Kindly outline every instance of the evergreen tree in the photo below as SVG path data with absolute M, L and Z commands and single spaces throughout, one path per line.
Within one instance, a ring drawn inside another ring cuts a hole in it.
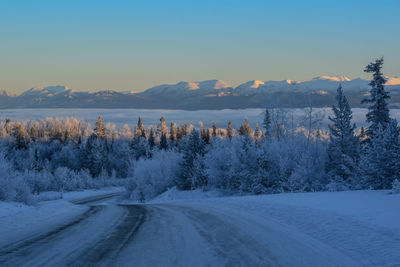
M 183 152 L 183 159 L 180 165 L 181 169 L 180 174 L 175 181 L 178 188 L 184 190 L 194 189 L 194 185 L 193 181 L 195 180 L 194 171 L 195 162 L 198 158 L 203 156 L 205 152 L 205 146 L 204 141 L 200 138 L 199 133 L 195 130 L 193 130 L 189 137 L 188 143 L 186 145 Z
M 362 100 L 362 104 L 363 103 L 371 104 L 368 108 L 368 113 L 366 114 L 367 122 L 371 124 L 368 129 L 367 134 L 369 137 L 375 134 L 375 133 L 380 127 L 384 130 L 390 122 L 389 111 L 387 101 L 390 97 L 389 93 L 385 90 L 384 85 L 387 80 L 383 75 L 381 71 L 384 62 L 383 58 L 377 60 L 376 61 L 367 65 L 364 71 L 367 73 L 373 73 L 373 78 L 369 84 L 371 87 L 370 91 L 370 95 L 366 98 Z
M 246 132 L 245 128 L 243 124 L 241 124 L 238 130 L 238 134 L 241 136 L 245 135 L 246 133 Z
M 398 176 L 400 172 L 400 152 L 399 133 L 396 120 L 391 120 L 390 124 L 387 124 L 385 130 L 380 123 L 378 128 L 370 138 L 369 145 L 364 148 L 365 150 L 362 156 L 361 164 L 363 175 L 365 179 L 365 185 L 374 189 L 390 189 L 393 182 Z
M 252 133 L 252 131 L 249 125 L 249 122 L 247 117 L 245 120 L 244 126 L 245 134 L 251 135 Z
M 152 148 L 153 148 L 155 144 L 154 135 L 154 133 L 152 127 L 150 127 L 149 134 L 148 142 L 151 149 Z
M 42 169 L 41 158 L 39 157 L 39 153 L 36 147 L 34 150 L 34 158 L 31 169 L 37 172 L 38 172 L 42 171 L 43 167 Z
M 168 129 L 166 125 L 164 117 L 162 117 L 160 118 L 160 122 L 157 126 L 157 131 L 159 135 L 159 136 L 166 135 L 167 135 L 168 131 Z
M 270 138 L 271 136 L 271 125 L 272 123 L 270 113 L 268 108 L 267 108 L 264 113 L 264 118 L 263 123 L 262 125 L 264 129 L 264 133 L 267 138 Z
M 227 134 L 230 140 L 233 138 L 234 134 L 234 130 L 231 125 L 231 121 L 228 121 Z
M 98 116 L 98 120 L 95 123 L 94 133 L 96 138 L 105 140 L 104 139 L 106 138 L 104 123 L 103 120 L 101 116 Z
M 171 122 L 170 127 L 170 136 L 169 138 L 172 142 L 176 140 L 176 134 L 175 127 L 173 122 Z
M 139 135 L 143 135 L 144 131 L 143 122 L 142 123 L 142 119 L 139 115 L 137 126 L 137 134 Z
M 107 153 L 105 144 L 104 140 L 99 138 L 94 132 L 88 139 L 84 148 L 83 155 L 83 167 L 89 170 L 92 177 L 96 177 L 100 175 L 106 162 Z
M 217 136 L 217 127 L 215 122 L 213 122 L 212 125 L 212 136 L 215 137 Z
M 328 154 L 328 159 L 326 169 L 332 180 L 335 183 L 339 186 L 344 186 L 343 189 L 345 188 L 344 182 L 349 182 L 349 179 L 354 178 L 356 174 L 357 161 L 359 149 L 358 148 L 358 139 L 354 136 L 355 125 L 351 124 L 352 116 L 352 111 L 346 98 L 343 94 L 342 86 L 338 86 L 336 99 L 337 101 L 337 106 L 333 105 L 332 109 L 334 116 L 328 118 L 333 124 L 329 125 L 330 137 L 330 141 L 327 152 Z
M 254 136 L 256 139 L 257 140 L 261 138 L 262 134 L 259 128 L 258 124 L 257 123 L 254 131 Z
M 166 134 L 162 134 L 160 140 L 160 149 L 166 150 L 168 148 L 168 144 Z

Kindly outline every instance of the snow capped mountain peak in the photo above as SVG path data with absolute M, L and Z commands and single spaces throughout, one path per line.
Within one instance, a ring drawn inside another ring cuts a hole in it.
M 205 80 L 207 81 L 197 82 L 201 90 L 202 89 L 214 89 L 218 90 L 219 89 L 230 88 L 231 86 L 225 82 L 221 80 Z
M 50 86 L 46 87 L 35 87 L 28 90 L 23 93 L 23 95 L 35 95 L 40 94 L 44 95 L 55 94 L 65 91 L 69 91 L 70 90 L 68 87 L 64 86 Z
M 252 80 L 247 82 L 246 82 L 242 84 L 237 87 L 236 88 L 236 89 L 241 90 L 243 90 L 256 89 L 265 84 L 266 83 L 260 80 Z
M 200 89 L 199 84 L 198 82 L 188 82 L 187 85 L 190 91 L 191 90 L 195 90 Z
M 259 88 L 261 84 L 262 86 L 264 83 L 263 81 L 259 80 L 255 80 L 251 82 L 254 83 L 249 87 L 252 88 Z
M 138 94 L 141 95 L 146 95 L 148 96 L 156 94 L 156 95 L 165 94 L 176 94 L 194 92 L 198 94 L 202 92 L 211 92 L 215 90 L 218 90 L 232 87 L 230 85 L 220 80 L 207 80 L 205 81 L 185 82 L 183 81 L 176 84 L 165 84 L 153 87 Z
M 337 82 L 351 81 L 351 79 L 349 77 L 345 76 L 335 76 L 321 75 L 323 76 L 319 76 L 312 79 L 315 80 L 327 80 Z

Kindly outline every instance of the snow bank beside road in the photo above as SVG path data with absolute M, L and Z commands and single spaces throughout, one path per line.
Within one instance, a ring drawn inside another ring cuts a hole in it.
M 10 202 L 0 202 L 0 247 L 6 244 L 16 242 L 21 238 L 26 238 L 26 236 L 35 235 L 44 230 L 50 228 L 54 228 L 64 224 L 70 220 L 82 214 L 88 210 L 88 206 L 71 204 L 71 201 L 82 199 L 85 199 L 106 194 L 123 192 L 123 188 L 118 187 L 114 188 L 108 188 L 97 190 L 88 190 L 73 192 L 68 192 L 64 193 L 64 199 L 39 202 L 36 206 L 28 206 L 20 203 Z M 49 197 L 59 196 L 60 193 L 55 192 L 53 193 L 45 193 Z
M 396 266 L 400 264 L 400 194 L 389 194 L 389 191 L 348 191 L 346 192 L 291 193 L 271 195 L 214 198 L 210 198 L 205 194 L 201 199 L 198 192 L 194 193 L 197 199 L 189 199 L 186 194 L 185 199 L 181 199 L 180 192 L 176 192 L 176 196 L 169 196 L 170 201 L 161 197 L 151 203 L 163 203 L 196 209 L 208 214 L 220 213 L 232 219 L 242 218 L 240 230 L 250 234 L 257 235 L 252 229 L 254 224 L 267 226 L 273 222 L 283 227 L 292 233 L 297 233 L 294 237 L 298 239 L 304 238 L 304 243 L 310 243 L 306 239 L 311 238 L 348 256 L 362 265 L 373 266 Z
M 154 199 L 148 202 L 153 204 L 156 203 L 180 202 L 182 200 L 192 203 L 198 200 L 211 202 L 232 203 L 251 203 L 259 205 L 266 204 L 264 205 L 278 204 L 313 209 L 335 213 L 339 215 L 346 215 L 354 217 L 365 222 L 379 226 L 393 228 L 400 230 L 400 194 L 390 194 L 390 190 L 365 190 L 355 191 L 333 192 L 292 193 L 273 194 L 267 195 L 226 197 L 218 198 L 218 193 L 213 191 L 209 192 L 204 192 L 200 190 L 188 191 L 179 191 L 173 188 Z

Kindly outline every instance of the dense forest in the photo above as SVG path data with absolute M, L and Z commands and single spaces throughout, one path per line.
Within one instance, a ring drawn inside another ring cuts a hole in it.
M 400 171 L 399 129 L 396 121 L 390 117 L 387 101 L 390 97 L 384 86 L 386 81 L 381 71 L 384 60 L 380 58 L 366 67 L 365 72 L 373 74 L 370 93 L 363 101 L 369 108 L 366 119 L 370 127 L 358 129 L 352 122 L 352 111 L 341 87 L 337 89 L 336 104 L 332 107 L 334 116 L 329 117 L 331 124 L 327 130 L 319 129 L 321 116 L 310 107 L 305 110 L 303 122 L 294 124 L 285 108 L 266 109 L 263 122 L 252 129 L 247 120 L 237 129 L 232 128 L 230 121 L 221 129 L 214 123 L 211 128 L 195 128 L 192 124 L 177 125 L 171 122 L 168 126 L 163 116 L 156 128 L 144 127 L 141 117 L 132 130 L 127 124 L 118 129 L 112 123 L 105 124 L 100 116 L 93 128 L 87 123 L 76 118 L 48 119 L 37 121 L 14 122 L 8 119 L 0 123 L 0 200 L 34 203 L 35 196 L 44 191 L 62 191 L 96 188 L 111 185 L 124 185 L 130 198 L 140 201 L 147 200 L 175 186 L 180 190 L 211 189 L 219 190 L 227 194 L 252 194 L 336 190 L 379 189 L 400 188 L 398 180 Z

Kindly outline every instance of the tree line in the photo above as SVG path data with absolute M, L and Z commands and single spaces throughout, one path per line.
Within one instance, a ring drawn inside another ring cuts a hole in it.
M 203 127 L 198 129 L 189 124 L 177 125 L 172 122 L 168 126 L 163 116 L 155 128 L 145 127 L 140 117 L 132 130 L 127 124 L 118 129 L 112 123 L 105 124 L 100 116 L 94 126 L 75 118 L 51 119 L 36 121 L 14 122 L 8 119 L 0 123 L 0 159 L 4 175 L 0 180 L 0 200 L 25 198 L 49 190 L 72 190 L 95 187 L 110 183 L 125 184 L 131 198 L 142 200 L 148 199 L 174 186 L 181 190 L 204 189 L 216 189 L 228 193 L 253 194 L 286 192 L 365 189 L 390 189 L 400 174 L 399 141 L 399 132 L 397 121 L 391 118 L 387 102 L 390 97 L 384 86 L 386 79 L 382 73 L 383 57 L 368 65 L 364 71 L 372 74 L 370 94 L 362 102 L 369 105 L 366 117 L 369 126 L 358 131 L 352 120 L 352 112 L 342 88 L 337 89 L 336 104 L 332 108 L 333 114 L 329 119 L 331 123 L 327 131 L 318 127 L 323 117 L 310 106 L 305 112 L 301 127 L 295 126 L 287 110 L 279 108 L 266 109 L 261 127 L 251 128 L 247 119 L 235 130 L 230 121 L 225 128 L 218 128 L 214 122 L 211 128 Z

